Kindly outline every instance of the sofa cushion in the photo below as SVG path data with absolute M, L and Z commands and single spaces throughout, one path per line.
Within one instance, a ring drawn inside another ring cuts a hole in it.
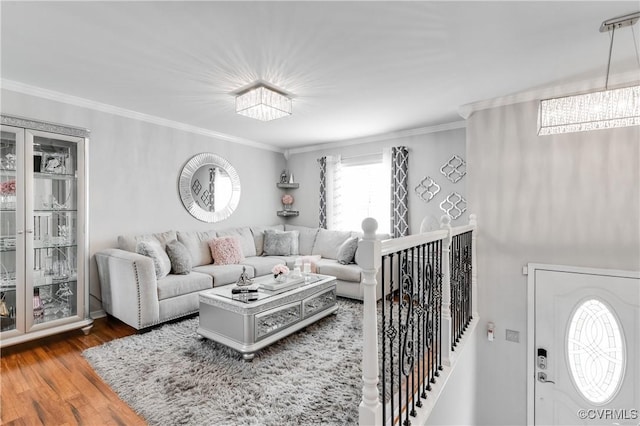
M 213 286 L 218 287 L 223 285 L 232 284 L 236 282 L 243 270 L 243 267 L 246 268 L 246 272 L 251 279 L 255 276 L 253 267 L 249 265 L 236 264 L 232 265 L 217 265 L 213 264 L 211 265 L 204 265 L 193 268 L 193 271 L 206 274 L 213 278 Z
M 210 249 L 214 264 L 219 265 L 237 264 L 245 260 L 245 256 L 244 258 L 239 238 L 236 236 L 229 236 L 227 237 L 223 237 L 215 238 L 209 242 Z
M 213 287 L 213 278 L 209 275 L 191 272 L 192 273 L 181 275 L 170 274 L 166 276 L 158 281 L 158 299 L 163 300 L 190 293 L 209 289 Z
M 153 262 L 156 278 L 159 279 L 168 275 L 171 269 L 171 263 L 167 254 L 157 240 L 150 240 L 148 241 L 141 241 L 137 243 L 136 251 L 137 253 L 151 258 Z
M 182 243 L 177 240 L 168 242 L 165 249 L 171 263 L 171 272 L 174 274 L 188 274 L 192 268 L 192 260 L 188 250 Z
M 302 226 L 298 226 L 285 224 L 285 231 L 299 231 L 299 255 L 311 255 L 318 231 L 318 228 L 313 228 Z
M 137 243 L 141 241 L 155 241 L 159 242 L 163 250 L 167 243 L 177 238 L 176 231 L 171 230 L 166 232 L 149 234 L 129 235 L 122 235 L 118 236 L 118 245 L 120 249 L 127 251 L 137 253 Z
M 246 258 L 242 263 L 243 265 L 247 265 L 251 266 L 254 270 L 255 276 L 261 276 L 271 274 L 271 271 L 274 266 L 280 264 L 286 264 L 286 259 L 279 257 L 263 257 L 255 256 Z
M 345 265 L 350 264 L 355 262 L 355 257 L 356 251 L 358 247 L 358 243 L 359 239 L 357 237 L 349 238 L 342 243 L 338 250 L 337 259 L 339 263 Z
M 312 252 L 315 255 L 320 255 L 324 258 L 331 259 L 337 259 L 338 250 L 341 244 L 351 236 L 351 232 L 347 231 L 331 231 L 324 229 L 319 229 Z
M 254 226 L 250 228 L 253 235 L 255 248 L 256 248 L 256 256 L 263 256 L 264 236 L 264 231 L 268 229 L 280 231 L 284 231 L 284 225 L 274 225 L 272 226 Z
M 230 228 L 217 231 L 217 237 L 228 236 L 233 236 L 238 237 L 242 251 L 244 257 L 256 256 L 256 250 L 254 238 L 250 228 L 248 227 L 241 227 L 237 228 Z
M 184 232 L 180 231 L 176 233 L 179 241 L 187 248 L 192 260 L 192 267 L 209 264 L 213 262 L 209 245 L 208 246 L 209 241 L 216 237 L 216 231 L 213 230 L 209 231 L 198 231 Z
M 333 276 L 335 276 L 338 280 L 354 282 L 361 282 L 361 268 L 356 264 L 344 265 L 340 264 L 337 260 L 326 259 L 322 259 L 317 263 L 318 273 Z
M 298 241 L 299 235 L 298 231 L 292 231 L 286 232 L 267 229 L 264 233 L 265 237 L 264 236 L 263 256 L 282 256 L 297 255 L 299 250 L 299 243 Z

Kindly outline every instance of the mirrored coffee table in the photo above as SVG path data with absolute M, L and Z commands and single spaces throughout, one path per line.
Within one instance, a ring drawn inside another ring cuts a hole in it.
M 241 353 L 246 361 L 251 361 L 257 351 L 296 331 L 301 329 L 328 315 L 337 312 L 335 277 L 310 273 L 308 280 L 285 291 L 270 291 L 260 288 L 261 284 L 274 281 L 271 275 L 256 278 L 249 289 L 258 289 L 256 293 L 233 294 L 231 289 L 240 288 L 235 285 L 222 286 L 201 292 L 199 298 L 199 308 L 200 312 L 198 334 L 203 337 L 225 345 Z

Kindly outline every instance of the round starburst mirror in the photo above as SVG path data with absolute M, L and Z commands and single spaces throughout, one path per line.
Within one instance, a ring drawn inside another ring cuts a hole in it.
M 179 193 L 183 204 L 192 216 L 204 222 L 216 222 L 221 221 L 229 217 L 237 207 L 240 198 L 241 188 L 239 176 L 234 167 L 226 159 L 211 153 L 201 153 L 191 158 L 183 168 L 179 180 Z

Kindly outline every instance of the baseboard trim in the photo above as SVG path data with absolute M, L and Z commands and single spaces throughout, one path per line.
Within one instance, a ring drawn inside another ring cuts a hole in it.
M 90 317 L 93 319 L 103 318 L 107 316 L 107 313 L 102 309 L 94 311 L 92 311 L 90 313 Z

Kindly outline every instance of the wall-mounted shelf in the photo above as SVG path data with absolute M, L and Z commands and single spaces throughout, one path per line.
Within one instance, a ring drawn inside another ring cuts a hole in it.
M 283 217 L 290 217 L 299 216 L 299 211 L 295 210 L 279 210 L 281 211 L 277 211 L 277 215 Z
M 287 190 L 299 189 L 299 183 L 293 183 L 295 182 L 288 183 L 280 182 L 275 185 L 280 189 L 285 190 L 285 195 Z M 295 210 L 289 210 L 285 209 L 283 210 L 277 211 L 277 215 L 281 217 L 292 217 L 299 216 L 299 211 Z M 284 207 L 291 207 L 289 205 Z
M 298 189 L 299 187 L 299 183 L 276 183 L 277 187 L 281 189 Z

